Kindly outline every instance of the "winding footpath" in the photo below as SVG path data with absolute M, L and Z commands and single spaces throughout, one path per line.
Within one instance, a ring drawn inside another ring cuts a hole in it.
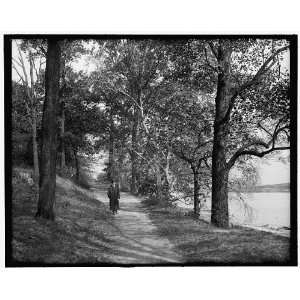
M 159 236 L 156 226 L 151 221 L 147 213 L 147 209 L 142 206 L 141 199 L 128 193 L 121 193 L 120 202 L 120 209 L 116 215 L 112 215 L 112 221 L 117 233 L 109 238 L 113 241 L 111 244 L 111 252 L 109 255 L 109 259 L 112 263 L 125 264 L 157 264 L 178 263 L 182 262 L 182 258 L 174 252 L 172 243 L 166 238 Z M 104 188 L 99 189 L 95 187 L 93 190 L 95 198 L 109 206 L 109 201 Z
M 180 263 L 184 260 L 174 250 L 174 245 L 166 238 L 159 235 L 157 228 L 150 219 L 148 211 L 141 203 L 142 199 L 134 196 L 131 193 L 120 192 L 120 209 L 117 214 L 111 216 L 110 224 L 115 229 L 113 234 L 109 233 L 109 240 L 104 246 L 110 250 L 102 254 L 106 256 L 105 260 L 110 263 L 125 264 L 157 264 Z M 90 174 L 92 188 L 93 198 L 97 199 L 109 208 L 109 200 L 107 196 L 107 191 L 108 185 L 99 183 L 99 177 L 105 176 L 104 170 L 106 161 L 108 156 L 104 154 L 97 157 L 94 161 L 90 161 L 88 168 Z

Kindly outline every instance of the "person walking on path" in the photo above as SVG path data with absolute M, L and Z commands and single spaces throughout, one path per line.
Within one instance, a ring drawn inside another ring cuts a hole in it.
M 118 208 L 119 210 L 119 202 L 120 194 L 118 185 L 116 182 L 112 181 L 111 185 L 109 186 L 107 194 L 109 199 L 110 209 L 114 215 L 115 213 L 116 215 Z

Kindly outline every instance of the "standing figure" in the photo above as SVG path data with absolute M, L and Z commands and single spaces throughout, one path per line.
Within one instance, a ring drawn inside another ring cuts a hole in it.
M 110 186 L 109 186 L 107 194 L 109 198 L 110 209 L 114 215 L 115 213 L 116 215 L 118 208 L 119 210 L 119 199 L 120 197 L 119 188 L 116 182 L 112 181 Z

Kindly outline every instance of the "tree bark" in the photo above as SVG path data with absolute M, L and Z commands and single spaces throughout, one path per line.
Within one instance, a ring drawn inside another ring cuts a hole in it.
M 109 147 L 109 161 L 108 172 L 108 176 L 109 180 L 114 180 L 116 179 L 115 169 L 115 162 L 114 143 L 114 127 L 112 111 L 110 113 L 110 128 Z
M 166 179 L 167 192 L 168 196 L 170 195 L 174 188 L 174 181 L 171 170 L 170 171 L 170 166 L 171 152 L 168 147 L 167 152 L 166 161 L 166 165 L 164 171 Z
M 64 169 L 65 167 L 65 142 L 64 138 L 65 132 L 65 105 L 63 100 L 61 103 L 61 135 L 61 168 Z
M 33 154 L 34 172 L 34 180 L 36 192 L 36 195 L 40 194 L 39 193 L 39 159 L 38 152 L 37 133 L 37 117 L 35 108 L 33 108 L 32 111 L 32 134 L 33 150 Z
M 138 149 L 139 129 L 139 124 L 140 120 L 139 113 L 138 109 L 135 113 L 135 115 L 134 122 L 132 130 L 132 142 L 131 161 L 132 165 L 131 176 L 131 193 L 136 194 L 138 193 L 139 171 L 138 168 L 139 164 L 138 160 L 138 156 L 137 154 L 139 149 Z
M 200 191 L 199 178 L 199 174 L 197 170 L 193 170 L 194 180 L 194 215 L 197 217 L 199 217 L 200 211 L 199 191 Z
M 128 191 L 129 189 L 126 173 L 126 171 L 124 172 L 123 168 L 125 157 L 126 159 L 126 153 L 123 149 L 123 146 L 121 146 L 121 148 L 119 152 L 118 153 L 117 165 L 118 171 L 118 179 L 120 187 L 121 190 Z
M 162 198 L 162 181 L 160 167 L 158 164 L 155 165 L 156 169 L 156 196 L 158 201 L 161 202 Z
M 78 180 L 79 182 L 80 175 L 80 171 L 79 162 L 78 158 L 77 149 L 73 149 L 74 158 L 75 162 L 76 174 L 75 174 L 77 182 Z
M 61 55 L 59 43 L 57 40 L 48 39 L 48 48 L 46 62 L 45 93 L 45 99 L 43 111 L 42 130 L 42 145 L 41 158 L 40 171 L 39 198 L 36 216 L 52 220 L 55 218 L 54 212 L 56 177 L 57 132 L 57 123 L 56 116 L 57 104 L 59 96 L 60 61 L 60 55 Z
M 229 225 L 228 200 L 228 191 L 227 187 L 228 181 L 228 173 L 226 161 L 226 141 L 228 136 L 229 122 L 230 118 L 231 100 L 233 96 L 231 92 L 230 72 L 231 50 L 223 48 L 221 44 L 218 51 L 218 60 L 221 70 L 218 76 L 217 94 L 215 100 L 216 112 L 215 110 L 214 132 L 214 136 L 212 158 L 212 203 L 211 222 L 215 225 L 219 227 L 227 228 Z
M 212 209 L 211 221 L 213 224 L 219 227 L 226 228 L 229 226 L 229 222 L 228 201 L 228 170 L 223 170 L 219 172 L 220 173 L 214 175 L 212 183 L 213 184 L 212 197 L 213 201 L 212 202 L 212 206 L 211 211 Z

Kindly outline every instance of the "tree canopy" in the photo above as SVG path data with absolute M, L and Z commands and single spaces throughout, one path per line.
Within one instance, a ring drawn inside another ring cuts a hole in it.
M 79 156 L 83 154 L 91 155 L 101 150 L 109 152 L 108 178 L 118 180 L 122 188 L 136 194 L 146 194 L 161 203 L 170 203 L 183 196 L 193 199 L 195 215 L 199 216 L 201 204 L 200 197 L 212 197 L 212 221 L 216 226 L 228 227 L 228 188 L 230 171 L 234 166 L 250 173 L 252 157 L 263 157 L 277 151 L 290 149 L 290 103 L 291 99 L 289 69 L 285 63 L 289 50 L 289 41 L 285 39 L 227 38 L 188 38 L 166 39 L 162 38 L 148 38 L 138 39 L 60 40 L 59 75 L 59 94 L 55 109 L 57 129 L 53 129 L 58 136 L 56 143 L 61 168 L 75 168 L 79 177 Z M 42 117 L 46 99 L 45 60 L 49 54 L 49 40 L 17 40 L 13 57 L 13 135 L 18 136 L 26 134 L 32 136 L 33 152 L 37 179 L 39 175 L 38 156 L 42 156 L 41 145 Z

